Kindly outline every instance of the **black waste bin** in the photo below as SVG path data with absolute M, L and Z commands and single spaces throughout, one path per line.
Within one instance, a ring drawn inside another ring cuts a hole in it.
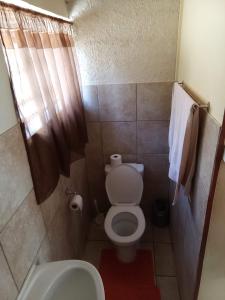
M 152 223 L 156 226 L 161 227 L 165 227 L 169 225 L 169 203 L 167 200 L 163 199 L 158 199 L 154 201 L 152 207 Z

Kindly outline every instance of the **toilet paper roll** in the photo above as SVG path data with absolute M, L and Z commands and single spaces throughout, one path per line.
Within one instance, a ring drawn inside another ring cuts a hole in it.
M 75 195 L 71 200 L 69 205 L 70 209 L 73 213 L 82 213 L 83 207 L 83 200 L 81 196 L 79 195 Z
M 110 156 L 110 162 L 112 167 L 114 167 L 120 165 L 122 162 L 122 156 L 119 154 L 114 154 Z

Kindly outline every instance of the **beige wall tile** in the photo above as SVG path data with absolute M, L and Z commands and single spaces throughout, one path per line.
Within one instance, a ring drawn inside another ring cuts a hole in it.
M 102 123 L 102 129 L 103 149 L 103 153 L 106 154 L 120 153 L 135 154 L 136 152 L 136 122 L 106 122 Z
M 70 174 L 71 180 L 73 184 L 74 189 L 77 193 L 82 195 L 83 197 L 87 197 L 88 195 L 88 186 L 87 177 L 86 160 L 87 159 L 83 158 L 72 163 L 70 169 Z
M 60 254 L 71 256 L 71 258 L 76 257 L 77 259 L 80 255 L 81 250 L 82 251 L 87 237 L 87 233 L 89 229 L 91 214 L 93 209 L 89 192 L 88 174 L 87 172 L 86 159 L 82 158 L 72 163 L 70 169 L 70 178 L 62 177 L 63 192 L 61 204 L 61 208 L 59 208 L 65 212 L 62 214 L 57 213 L 57 218 L 63 219 L 63 215 L 65 219 L 63 223 L 66 223 L 64 227 L 65 235 L 68 235 L 68 239 L 66 240 L 67 248 L 66 252 Z M 83 207 L 82 216 L 78 215 L 73 218 L 68 207 L 68 203 L 70 200 L 71 196 L 67 196 L 65 193 L 66 187 L 80 195 L 83 199 Z M 53 238 L 53 240 L 58 246 L 59 251 L 61 251 L 60 246 L 57 241 L 57 235 L 54 235 L 54 229 L 52 224 L 50 232 L 51 231 Z M 65 233 L 67 229 L 69 233 Z M 60 235 L 59 237 L 60 241 L 61 239 Z
M 205 186 L 200 177 L 196 175 L 191 198 L 190 207 L 192 212 L 192 216 L 195 226 L 196 229 L 200 237 L 203 233 L 204 224 L 205 220 L 206 211 L 208 200 L 209 190 L 206 190 Z
M 138 121 L 137 124 L 137 137 L 138 149 L 138 153 L 163 154 L 168 153 L 168 134 L 169 122 L 167 121 Z
M 198 264 L 200 245 L 202 236 L 200 235 L 195 223 L 188 198 L 184 194 L 183 189 L 181 189 L 179 195 L 178 201 L 176 206 L 171 208 L 171 220 L 172 236 L 174 244 L 175 257 L 177 269 L 177 273 L 182 299 L 184 298 L 185 300 L 192 299 L 194 291 L 195 286 L 196 274 Z
M 12 127 L 16 125 L 17 121 L 13 100 L 12 92 L 11 91 L 8 73 L 7 67 L 5 61 L 4 54 L 1 45 L 0 50 L 0 89 L 1 93 L 0 110 L 0 134 L 1 134 Z
M 87 126 L 88 132 L 88 136 L 89 140 L 87 145 L 86 146 L 85 150 L 87 165 L 88 179 L 89 187 L 91 198 L 98 198 L 102 196 L 100 194 L 102 190 L 103 192 L 104 170 L 104 166 L 102 150 L 101 127 L 100 123 L 92 122 L 94 123 L 88 123 Z
M 164 227 L 162 228 L 154 226 L 153 228 L 154 240 L 155 242 L 160 243 L 171 243 L 171 241 L 169 227 Z
M 61 176 L 60 178 L 59 185 L 59 192 L 61 196 L 61 203 L 64 203 L 65 199 L 68 198 L 66 194 L 66 190 L 68 189 L 79 194 L 86 199 L 88 198 L 88 182 L 86 161 L 85 157 L 75 161 L 70 165 L 70 177 Z
M 48 199 L 47 199 L 43 202 L 42 202 L 40 206 L 44 221 L 47 228 L 49 228 L 48 227 L 55 215 L 57 210 L 59 207 L 61 201 L 63 201 L 63 199 L 65 196 L 64 194 L 63 196 L 62 179 L 60 179 L 55 189 Z
M 92 152 L 99 151 L 97 152 L 102 152 L 102 147 L 101 130 L 101 124 L 98 122 L 88 122 L 87 124 L 88 138 L 88 143 L 86 144 L 86 148 L 87 152 L 88 150 Z
M 99 105 L 100 109 L 100 115 L 101 121 L 136 121 L 136 84 L 124 84 L 120 85 L 114 84 L 116 85 L 99 85 L 98 88 Z
M 167 82 L 161 83 L 143 83 L 137 84 L 137 120 L 169 120 L 170 118 L 171 105 L 172 89 L 172 83 Z
M 221 161 L 215 192 L 210 222 L 209 232 L 208 232 L 206 248 L 203 265 L 200 287 L 200 290 L 198 300 L 209 300 L 214 299 L 219 300 L 223 300 L 225 294 L 224 275 L 225 257 L 224 259 L 225 245 L 225 228 L 224 224 L 225 216 L 225 203 L 224 199 L 225 191 L 225 186 L 224 182 L 225 176 L 225 162 Z
M 166 154 L 150 155 L 152 154 L 138 154 L 138 162 L 144 164 L 144 180 L 148 185 L 155 184 L 168 184 L 168 170 L 169 164 L 168 155 Z
M 196 171 L 201 179 L 204 185 L 206 190 L 208 191 L 210 186 L 212 173 L 213 169 L 216 150 L 219 133 L 220 129 L 220 125 L 206 112 L 202 111 L 201 114 L 200 124 L 199 141 L 197 161 L 197 169 Z
M 84 107 L 85 111 L 86 121 L 99 121 L 99 108 L 98 95 L 97 86 L 91 85 L 89 86 L 84 86 L 82 87 L 83 95 L 83 99 Z
M 170 244 L 158 244 L 158 242 L 155 246 L 155 253 L 156 271 L 156 275 L 171 276 L 176 276 L 174 260 L 172 247 L 171 246 Z
M 105 178 L 103 177 L 99 177 L 101 178 L 92 178 L 94 179 L 90 181 L 90 200 L 92 204 L 92 213 L 91 211 L 92 216 L 95 216 L 96 214 L 96 210 L 94 205 L 94 201 L 96 200 L 98 205 L 98 210 L 99 208 L 100 212 L 106 212 L 110 206 L 109 200 L 108 200 L 105 188 Z
M 144 181 L 144 189 L 141 204 L 141 206 L 144 212 L 146 217 L 149 218 L 152 210 L 152 204 L 155 200 L 160 199 L 168 200 L 168 190 L 169 188 L 167 183 L 161 184 L 151 184 L 147 182 L 149 181 Z
M 0 231 L 13 214 L 32 188 L 32 183 L 29 166 L 22 136 L 21 131 L 19 125 L 18 125 L 5 132 L 4 134 L 0 135 L 0 200 Z
M 0 240 L 5 254 L 18 287 L 20 288 L 30 268 L 39 248 L 45 233 L 45 229 L 41 213 L 39 208 L 36 203 L 36 202 L 33 190 L 26 198 L 23 203 L 19 208 L 16 213 L 4 229 L 0 236 Z
M 86 154 L 87 167 L 88 175 L 88 180 L 90 195 L 90 201 L 93 208 L 93 202 L 95 198 L 98 203 L 100 209 L 103 211 L 106 209 L 107 205 L 104 184 L 104 165 L 102 149 L 101 125 L 100 123 L 99 123 L 88 123 L 88 130 L 89 142 L 86 146 L 85 152 Z M 95 210 L 91 212 L 95 215 Z
M 88 181 L 86 163 L 86 159 L 81 159 L 74 162 L 71 166 L 71 181 L 73 182 L 75 191 L 82 196 L 83 200 L 83 209 L 81 217 L 80 222 L 76 222 L 78 218 L 71 218 L 76 223 L 72 222 L 72 227 L 71 231 L 73 236 L 72 237 L 73 248 L 75 249 L 78 248 L 78 256 L 83 249 L 84 245 L 86 241 L 88 230 L 89 230 L 91 215 L 93 208 L 89 195 Z M 80 247 L 76 247 L 76 240 L 77 240 Z
M 124 154 L 123 152 L 122 157 L 122 162 L 125 163 L 136 163 L 137 161 L 137 155 L 135 154 Z M 108 154 L 106 155 L 104 155 L 104 163 L 106 164 L 110 164 L 110 155 Z
M 104 166 L 103 157 L 101 153 L 95 152 L 91 152 L 87 154 L 87 160 L 88 176 L 88 180 L 90 181 L 94 180 L 96 176 L 104 177 Z
M 86 239 L 90 221 L 91 209 L 90 200 L 88 190 L 87 174 L 86 165 L 86 160 L 83 158 L 76 161 L 71 164 L 70 177 L 68 178 L 61 175 L 59 183 L 54 193 L 56 198 L 52 195 L 47 199 L 47 203 L 43 202 L 44 208 L 44 213 L 44 217 L 52 220 L 47 222 L 48 230 L 48 237 L 50 241 L 51 255 L 51 259 L 53 260 L 78 258 L 80 249 L 82 250 L 83 245 Z M 72 222 L 73 220 L 69 208 L 69 203 L 71 196 L 67 196 L 65 192 L 67 188 L 81 195 L 83 199 L 83 210 L 81 218 L 78 223 L 75 217 L 75 226 Z M 57 207 L 54 207 L 54 202 Z
M 219 131 L 219 126 L 217 123 L 207 112 L 201 111 L 200 118 L 199 147 L 198 151 L 196 171 L 193 184 L 193 190 L 191 196 L 191 203 L 189 200 L 184 194 L 182 188 L 180 191 L 177 203 L 175 206 L 171 207 L 171 231 L 174 244 L 175 256 L 178 275 L 178 278 L 182 299 L 187 300 L 192 299 L 195 287 L 196 279 L 196 272 L 198 264 L 200 246 L 202 237 L 203 228 L 205 221 L 205 214 L 208 201 L 209 189 L 212 171 Z
M 161 300 L 180 300 L 179 294 L 177 281 L 176 277 L 157 277 L 157 285 L 160 290 Z
M 18 292 L 16 286 L 14 282 L 8 266 L 2 250 L 0 247 L 0 296 L 1 300 L 15 300 Z
M 73 245 L 72 234 L 72 221 L 68 207 L 68 201 L 64 200 L 52 221 L 49 227 L 48 233 L 48 237 L 50 242 L 52 257 L 53 260 L 58 260 L 71 259 L 75 258 L 76 253 L 75 253 Z
M 109 241 L 109 239 L 106 234 L 104 228 L 104 224 L 98 225 L 100 224 L 96 224 L 94 221 L 91 223 L 90 230 L 88 236 L 88 241 Z
M 35 263 L 39 264 L 43 264 L 44 263 L 53 261 L 53 259 L 51 247 L 50 242 L 47 235 L 46 235 L 42 242 L 36 257 L 35 259 Z

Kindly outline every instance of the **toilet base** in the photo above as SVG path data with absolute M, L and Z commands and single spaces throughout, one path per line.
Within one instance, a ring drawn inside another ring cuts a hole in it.
M 118 256 L 119 261 L 123 262 L 124 263 L 129 263 L 135 260 L 137 248 L 136 244 L 131 246 L 116 246 L 117 258 Z

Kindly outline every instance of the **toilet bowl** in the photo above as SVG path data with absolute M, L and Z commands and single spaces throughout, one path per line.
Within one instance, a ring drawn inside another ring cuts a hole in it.
M 143 181 L 142 177 L 134 167 L 124 164 L 118 166 L 113 168 L 107 175 L 105 184 L 107 193 L 109 200 L 112 205 L 106 216 L 104 226 L 106 234 L 116 247 L 119 260 L 126 262 L 130 262 L 134 260 L 138 243 L 145 230 L 145 218 L 142 210 L 139 205 L 143 191 Z

